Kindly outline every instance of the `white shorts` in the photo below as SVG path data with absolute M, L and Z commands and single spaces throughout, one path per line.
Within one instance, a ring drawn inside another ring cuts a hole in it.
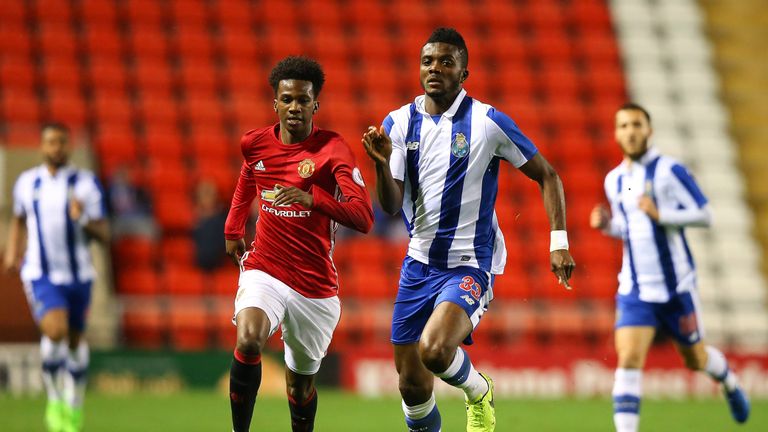
M 337 296 L 318 299 L 304 297 L 279 280 L 264 272 L 257 270 L 249 270 L 240 273 L 239 286 L 235 301 L 235 318 L 241 310 L 251 307 L 259 308 L 265 312 L 270 322 L 270 337 L 281 327 L 285 350 L 285 362 L 287 367 L 295 373 L 303 375 L 313 375 L 317 373 L 331 341 L 333 332 L 339 321 L 341 313 L 340 301 Z

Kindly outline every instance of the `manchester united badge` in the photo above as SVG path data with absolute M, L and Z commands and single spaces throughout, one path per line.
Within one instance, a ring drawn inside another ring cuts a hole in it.
M 315 163 L 310 159 L 305 159 L 298 163 L 298 173 L 301 178 L 308 178 L 314 173 L 315 169 Z

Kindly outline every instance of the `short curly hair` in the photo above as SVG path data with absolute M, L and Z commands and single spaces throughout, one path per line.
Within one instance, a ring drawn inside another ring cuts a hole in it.
M 298 80 L 310 81 L 313 85 L 313 90 L 315 98 L 317 98 L 325 81 L 325 75 L 320 64 L 316 61 L 310 58 L 302 56 L 289 56 L 277 63 L 271 71 L 269 77 L 269 83 L 276 95 L 280 81 L 293 79 Z
M 446 43 L 454 46 L 459 49 L 460 58 L 465 68 L 468 66 L 468 50 L 465 42 L 461 34 L 453 28 L 445 27 L 440 27 L 435 29 L 428 39 L 425 44 L 434 43 Z

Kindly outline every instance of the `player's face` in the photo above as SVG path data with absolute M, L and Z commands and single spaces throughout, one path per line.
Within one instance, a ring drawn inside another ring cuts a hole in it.
M 434 98 L 442 98 L 457 95 L 461 89 L 463 80 L 466 73 L 466 68 L 461 62 L 460 51 L 458 47 L 446 43 L 439 42 L 425 44 L 421 52 L 420 80 L 423 88 L 427 96 Z
M 318 106 L 315 97 L 312 82 L 308 81 L 290 79 L 292 80 L 282 80 L 279 82 L 274 106 L 280 121 L 281 132 L 289 134 L 300 141 L 309 136 L 312 128 L 312 117 Z
M 57 168 L 65 165 L 68 161 L 70 153 L 69 140 L 68 132 L 59 129 L 51 128 L 47 128 L 43 130 L 41 137 L 41 149 L 45 163 L 49 165 Z
M 642 111 L 630 109 L 621 110 L 616 113 L 615 134 L 615 140 L 620 146 L 624 154 L 632 160 L 638 160 L 645 154 L 648 148 L 648 140 L 652 133 L 652 130 L 648 120 Z

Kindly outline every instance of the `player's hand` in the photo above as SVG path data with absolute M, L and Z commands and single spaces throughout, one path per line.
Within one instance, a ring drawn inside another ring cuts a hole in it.
M 606 229 L 610 222 L 610 215 L 606 207 L 602 204 L 597 204 L 593 209 L 590 214 L 590 224 L 591 228 L 602 230 Z
M 568 250 L 562 249 L 564 250 L 555 250 L 550 253 L 551 266 L 551 270 L 558 279 L 558 283 L 564 285 L 566 289 L 570 290 L 571 288 L 569 280 L 571 279 L 572 272 L 575 267 L 575 263 Z
M 297 203 L 308 209 L 312 208 L 314 203 L 312 195 L 294 186 L 283 187 L 282 185 L 276 184 L 274 188 L 276 192 L 273 204 L 275 206 L 286 206 Z
M 363 134 L 362 143 L 368 155 L 375 163 L 388 166 L 389 161 L 392 151 L 392 143 L 390 138 L 387 134 L 385 128 L 382 126 L 378 129 L 373 126 L 369 126 L 368 130 Z
M 659 214 L 658 209 L 652 198 L 646 195 L 644 195 L 639 198 L 638 205 L 639 209 L 647 214 L 649 217 L 655 221 L 659 221 Z
M 73 221 L 77 221 L 82 217 L 83 213 L 83 205 L 79 200 L 71 199 L 69 203 L 69 213 L 70 217 Z
M 225 240 L 225 247 L 227 255 L 232 259 L 236 266 L 240 266 L 240 261 L 246 249 L 245 242 L 243 238 L 235 240 Z

